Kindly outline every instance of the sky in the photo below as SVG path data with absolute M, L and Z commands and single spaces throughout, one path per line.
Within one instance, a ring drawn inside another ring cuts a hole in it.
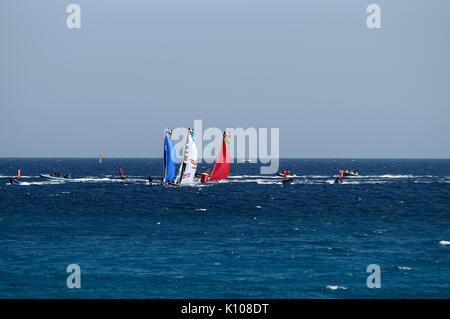
M 203 120 L 203 128 L 279 128 L 280 157 L 380 158 L 450 158 L 450 0 L 400 0 L 393 1 L 333 0 L 118 0 L 114 1 L 102 0 L 1 0 L 0 5 L 0 157 L 96 157 L 101 151 L 104 157 L 162 157 L 163 128 L 192 127 L 195 120 Z M 66 7 L 73 2 L 81 7 L 81 29 L 68 29 Z M 381 29 L 368 29 L 366 7 L 373 2 L 381 7 Z

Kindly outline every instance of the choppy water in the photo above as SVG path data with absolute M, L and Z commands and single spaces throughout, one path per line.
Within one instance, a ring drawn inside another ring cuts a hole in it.
M 387 298 L 450 297 L 450 160 L 281 160 L 281 168 L 287 167 L 298 176 L 293 184 L 282 186 L 280 178 L 259 174 L 259 164 L 232 164 L 229 181 L 183 188 L 147 186 L 147 175 L 158 176 L 161 171 L 161 159 L 105 159 L 103 164 L 98 164 L 95 159 L 0 159 L 0 297 L 111 298 Z M 66 266 L 74 263 L 81 267 L 81 289 L 67 289 L 66 284 Z M 368 264 L 378 264 L 381 269 L 381 289 L 369 289 L 366 285 Z M 38 174 L 56 171 L 73 174 L 74 182 L 50 182 L 41 180 Z M 332 184 L 340 168 L 359 169 L 361 176 L 344 179 L 341 185 Z M 21 167 L 24 185 L 10 185 L 8 181 Z M 116 179 L 119 164 L 123 166 L 128 179 L 124 181 Z

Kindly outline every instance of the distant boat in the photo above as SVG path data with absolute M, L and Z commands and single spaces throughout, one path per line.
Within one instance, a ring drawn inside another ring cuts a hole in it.
M 190 185 L 194 184 L 194 178 L 196 173 L 197 165 L 197 149 L 194 140 L 194 131 L 190 128 L 188 131 L 188 135 L 186 141 L 184 154 L 182 162 L 178 173 L 175 182 L 176 186 L 183 186 Z
M 173 142 L 171 139 L 172 133 L 172 129 L 165 129 L 164 134 L 164 161 L 163 166 L 162 183 L 165 184 L 169 182 L 173 182 L 176 177 L 176 150 Z
M 230 140 L 231 136 L 230 133 L 224 132 L 223 135 L 222 147 L 220 152 L 218 156 L 214 167 L 210 177 L 209 176 L 209 181 L 216 181 L 220 180 L 225 179 L 229 176 L 230 166 Z M 207 181 L 206 177 L 203 177 L 203 182 Z
M 99 155 L 98 163 L 102 163 L 102 152 L 100 152 L 100 157 Z
M 123 171 L 122 166 L 119 166 L 119 176 L 120 174 L 119 178 L 121 179 L 125 179 L 126 177 L 124 175 Z
M 291 173 L 288 169 L 286 169 L 281 172 L 282 173 L 277 173 L 277 175 L 283 177 L 283 184 L 288 184 L 293 182 L 294 180 L 294 178 L 293 178 L 295 175 Z
M 288 173 L 286 176 L 286 177 L 291 178 L 295 177 L 295 175 L 291 173 Z M 277 175 L 277 176 L 284 177 L 284 174 L 281 172 L 282 173 L 278 172 Z
M 59 176 L 55 176 L 48 174 L 40 174 L 40 177 L 43 179 L 47 180 L 62 181 L 72 181 L 73 179 L 70 174 L 65 174 L 63 177 Z
M 358 176 L 359 174 L 358 170 L 346 170 L 343 172 L 343 176 Z

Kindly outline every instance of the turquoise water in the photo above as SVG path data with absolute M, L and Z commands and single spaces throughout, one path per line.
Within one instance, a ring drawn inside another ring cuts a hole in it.
M 104 159 L 104 164 L 98 164 L 95 159 L 0 159 L 0 298 L 7 298 L 337 298 L 450 298 L 450 160 L 309 160 L 297 159 L 281 160 L 280 168 L 287 167 L 298 176 L 293 184 L 282 186 L 279 177 L 260 175 L 259 164 L 232 164 L 229 181 L 186 188 L 147 186 L 146 177 L 160 175 L 161 159 Z M 66 285 L 66 266 L 77 263 L 81 269 L 81 289 L 68 289 Z M 378 264 L 381 269 L 381 289 L 369 289 L 366 285 L 368 264 Z M 41 180 L 38 174 L 56 171 L 73 174 L 74 182 L 50 182 Z M 340 168 L 359 169 L 361 176 L 345 179 L 343 184 L 333 185 L 334 179 Z M 24 185 L 10 185 L 8 179 L 14 177 L 19 166 L 22 170 Z M 127 180 L 117 180 L 119 164 L 123 166 Z M 208 165 L 200 165 L 201 172 Z

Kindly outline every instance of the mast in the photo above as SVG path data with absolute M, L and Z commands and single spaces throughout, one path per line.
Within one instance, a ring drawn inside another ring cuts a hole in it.
M 164 155 L 163 160 L 162 180 L 162 182 L 164 182 L 166 178 L 167 157 L 167 149 L 166 136 L 170 135 L 169 134 L 169 130 L 167 127 L 165 130 L 164 128 L 164 133 L 163 152 Z

